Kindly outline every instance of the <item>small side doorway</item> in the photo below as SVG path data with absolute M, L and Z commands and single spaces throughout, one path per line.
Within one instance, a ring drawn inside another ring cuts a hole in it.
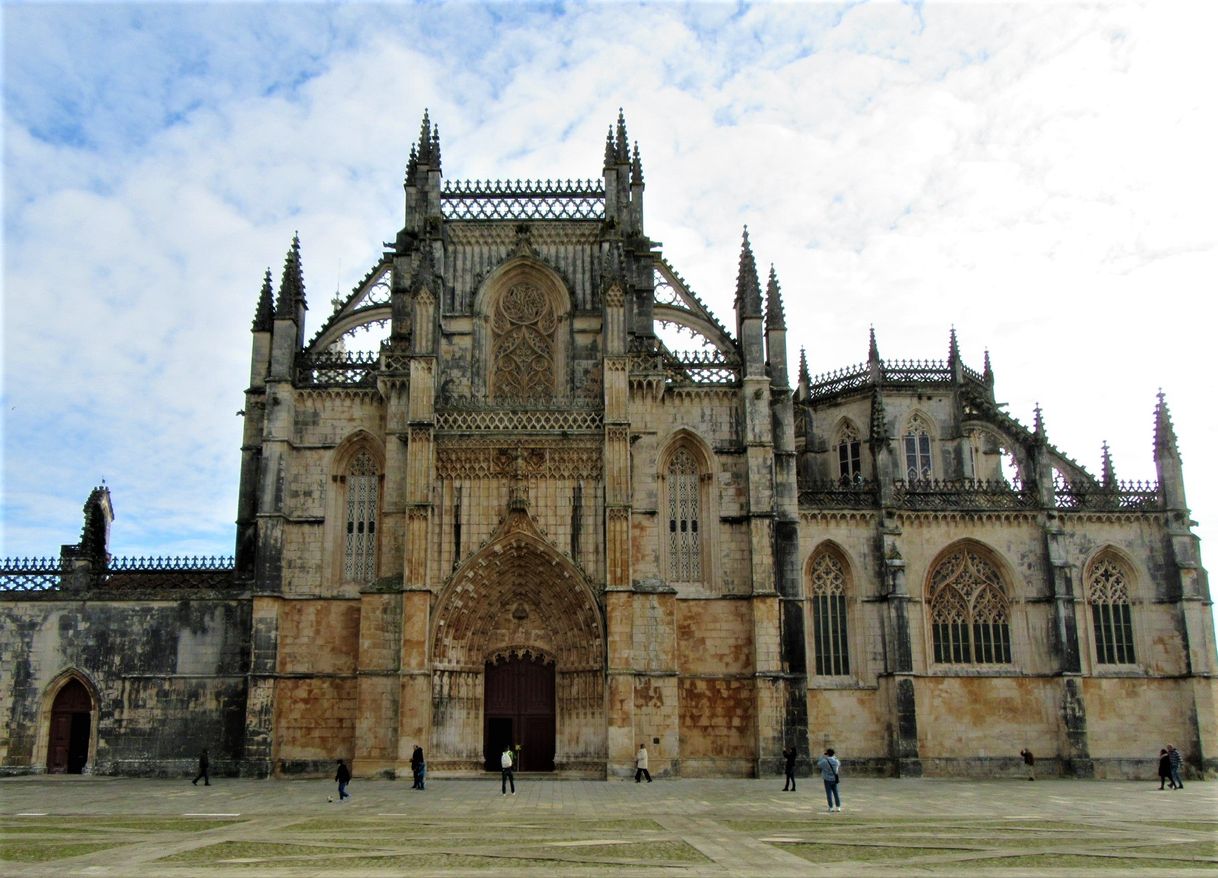
M 485 718 L 484 751 L 487 771 L 499 771 L 499 755 L 506 746 L 521 747 L 518 769 L 524 771 L 553 771 L 555 747 L 555 668 L 540 657 L 500 658 L 485 665 Z
M 62 774 L 81 774 L 88 762 L 91 727 L 92 700 L 83 684 L 78 679 L 71 679 L 60 689 L 52 705 L 47 763 L 47 773 Z

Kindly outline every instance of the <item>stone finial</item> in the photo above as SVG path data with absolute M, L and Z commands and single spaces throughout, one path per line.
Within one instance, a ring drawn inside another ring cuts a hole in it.
M 799 363 L 798 380 L 801 386 L 810 389 L 811 382 L 805 348 L 801 345 L 800 352 Z
M 629 147 L 629 143 L 623 109 L 619 107 L 616 129 L 616 147 L 615 158 L 618 163 L 629 163 L 630 159 Z
M 774 267 L 771 263 L 768 279 L 766 293 L 766 327 L 767 331 L 775 329 L 786 329 L 785 322 L 785 314 L 781 296 L 781 291 Z
M 633 147 L 633 151 L 631 167 L 631 184 L 635 186 L 640 186 L 644 185 L 643 173 L 639 148 L 636 140 Z
M 1155 456 L 1158 457 L 1165 453 L 1178 456 L 1177 438 L 1163 391 L 1159 388 L 1155 413 Z
M 1034 408 L 1034 434 L 1036 439 L 1041 442 L 1046 441 L 1046 434 L 1042 409 L 1037 401 Z
M 1102 456 L 1101 479 L 1102 486 L 1106 489 L 1112 489 L 1116 487 L 1116 478 L 1112 459 L 1108 443 L 1105 440 L 1102 445 Z
M 984 358 L 983 379 L 987 385 L 992 387 L 994 382 L 994 374 L 992 368 L 990 354 L 987 347 L 984 353 Z
M 606 168 L 610 167 L 615 163 L 616 155 L 616 149 L 613 126 L 610 125 L 608 130 L 605 148 L 604 162 Z
M 873 324 L 869 329 L 868 363 L 872 365 L 879 365 L 880 359 L 874 326 Z
M 285 259 L 283 272 L 275 314 L 276 318 L 292 318 L 296 316 L 296 307 L 306 308 L 305 289 L 302 273 L 299 236 L 297 231 L 294 235 Z
M 412 144 L 411 146 L 405 178 L 405 185 L 409 187 L 413 185 L 418 166 L 418 155 L 416 145 Z
M 441 170 L 441 153 L 438 124 L 433 127 L 431 138 L 431 165 L 437 171 Z
M 83 507 L 84 519 L 80 544 L 80 549 L 84 556 L 105 563 L 108 559 L 108 542 L 111 523 L 114 517 L 109 488 L 103 485 L 93 489 Z
M 270 332 L 273 327 L 273 313 L 274 307 L 273 300 L 272 277 L 271 269 L 268 267 L 265 272 L 263 282 L 259 296 L 252 325 L 252 332 Z
M 956 330 L 953 325 L 950 329 L 949 338 L 949 344 L 948 361 L 949 365 L 954 365 L 960 361 L 960 354 Z
M 737 283 L 735 307 L 740 317 L 762 317 L 762 304 L 760 286 L 746 224 L 743 231 Z

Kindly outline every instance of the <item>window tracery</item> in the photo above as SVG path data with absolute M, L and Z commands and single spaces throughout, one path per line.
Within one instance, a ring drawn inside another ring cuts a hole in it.
M 846 598 L 847 580 L 845 565 L 835 552 L 827 549 L 817 554 L 812 561 L 810 570 L 811 582 L 812 624 L 815 660 L 815 674 L 822 676 L 842 676 L 850 673 Z
M 553 304 L 543 290 L 533 284 L 522 282 L 510 286 L 496 300 L 491 314 L 492 344 L 492 384 L 494 396 L 500 399 L 536 400 L 552 398 L 554 391 L 554 332 L 557 325 L 557 318 Z
M 1113 557 L 1106 555 L 1096 560 L 1091 567 L 1087 581 L 1087 597 L 1091 607 L 1097 664 L 1131 664 L 1135 662 L 1131 607 L 1128 588 L 1128 576 L 1122 565 Z
M 701 508 L 701 473 L 697 461 L 688 448 L 680 447 L 672 455 L 666 471 L 668 510 L 668 576 L 670 580 L 680 582 L 693 582 L 702 580 L 702 552 L 700 528 Z
M 907 481 L 929 480 L 934 476 L 931 458 L 931 443 L 929 427 L 921 415 L 915 414 L 909 420 L 903 440 L 905 456 Z
M 1001 577 L 996 568 L 979 554 L 969 549 L 960 549 L 942 560 L 933 571 L 930 582 L 932 635 L 935 662 L 951 664 L 1007 664 L 1011 662 L 1009 607 Z
M 839 481 L 843 484 L 861 481 L 861 443 L 858 430 L 853 423 L 847 421 L 839 430 L 836 446 L 838 455 L 839 475 Z
M 368 451 L 362 450 L 351 459 L 345 475 L 345 519 L 343 537 L 343 573 L 345 581 L 370 582 L 375 578 L 376 550 L 376 526 L 378 509 L 379 473 L 376 462 Z

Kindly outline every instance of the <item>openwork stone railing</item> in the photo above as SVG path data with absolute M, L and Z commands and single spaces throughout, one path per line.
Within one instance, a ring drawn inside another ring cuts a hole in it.
M 60 558 L 8 558 L 0 562 L 0 592 L 45 592 L 66 589 L 68 581 L 74 580 L 79 588 L 129 589 L 133 590 L 222 588 L 232 585 L 235 567 L 233 557 L 212 556 L 208 557 L 157 557 L 113 558 L 100 569 L 92 569 L 87 561 L 81 566 L 67 566 Z
M 910 482 L 895 481 L 893 491 L 893 506 L 912 509 L 965 510 L 999 510 L 1035 508 L 1038 504 L 1037 496 L 1033 490 L 1015 488 L 1005 481 L 957 480 L 919 480 Z
M 605 422 L 597 400 L 575 400 L 545 404 L 535 400 L 485 400 L 456 399 L 444 401 L 437 406 L 435 426 L 438 431 L 467 432 L 521 431 L 528 432 L 576 432 L 599 431 Z
M 34 592 L 52 590 L 59 587 L 63 566 L 60 558 L 4 558 L 0 563 L 0 592 Z
M 1055 505 L 1059 509 L 1096 510 L 1127 510 L 1134 511 L 1158 509 L 1163 505 L 1157 482 L 1123 481 L 1110 488 L 1091 483 L 1060 480 L 1054 484 Z
M 740 381 L 740 365 L 739 360 L 716 349 L 672 352 L 664 350 L 645 351 L 637 349 L 632 356 L 631 372 L 660 372 L 664 374 L 666 384 L 670 386 L 732 386 Z
M 801 486 L 798 497 L 799 506 L 839 508 L 871 508 L 878 505 L 875 483 L 867 480 L 846 481 L 836 480 L 818 480 Z
M 603 220 L 605 213 L 605 194 L 602 182 L 593 180 L 489 181 L 446 181 L 441 192 L 441 214 L 447 220 Z
M 877 383 L 889 385 L 950 385 L 954 383 L 953 370 L 946 361 L 894 360 L 879 362 L 878 380 L 867 363 L 859 364 L 816 376 L 811 383 L 810 392 L 813 401 L 819 402 L 853 390 L 869 387 Z M 983 375 L 975 370 L 961 366 L 961 373 L 965 382 L 986 390 L 988 385 Z
M 296 361 L 297 384 L 301 386 L 373 386 L 379 365 L 380 355 L 374 352 L 356 352 L 328 353 L 298 354 Z

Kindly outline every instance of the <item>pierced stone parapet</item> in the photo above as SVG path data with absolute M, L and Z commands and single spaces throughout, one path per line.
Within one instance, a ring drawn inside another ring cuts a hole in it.
M 894 483 L 893 506 L 910 509 L 975 510 L 1002 510 L 1035 508 L 1038 504 L 1038 498 L 1034 490 L 1017 488 L 1002 480 L 932 480 L 898 481 Z
M 381 356 L 376 352 L 325 352 L 315 354 L 301 353 L 296 356 L 296 385 L 301 386 L 374 386 Z
M 445 220 L 592 220 L 599 221 L 605 218 L 605 194 L 602 182 L 594 180 L 496 181 L 446 181 L 441 191 L 441 213 Z
M 818 480 L 802 485 L 799 492 L 798 499 L 800 507 L 859 508 L 869 508 L 878 505 L 878 501 L 875 483 L 869 480 Z
M 1163 499 L 1158 483 L 1149 481 L 1121 481 L 1109 488 L 1093 483 L 1057 479 L 1054 485 L 1054 499 L 1056 508 L 1061 510 L 1142 511 L 1159 510 L 1163 508 Z
M 61 576 L 66 572 L 61 558 L 4 558 L 0 563 L 0 592 L 34 592 L 59 589 Z

